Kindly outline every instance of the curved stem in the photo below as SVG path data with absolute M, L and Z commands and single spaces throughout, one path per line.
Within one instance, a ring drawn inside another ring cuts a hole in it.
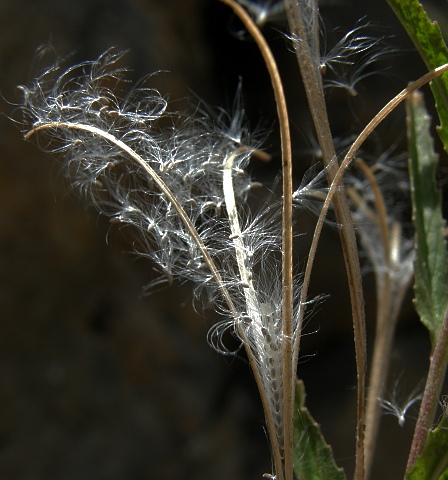
M 285 97 L 282 84 L 276 62 L 268 45 L 256 24 L 242 7 L 233 0 L 220 0 L 230 7 L 243 23 L 248 32 L 256 43 L 264 59 L 271 81 L 277 107 L 280 129 L 282 156 L 283 200 L 282 229 L 282 342 L 284 417 L 284 472 L 285 480 L 293 480 L 293 429 L 295 374 L 296 368 L 293 364 L 293 285 L 292 232 L 292 157 L 289 121 Z
M 347 198 L 344 192 L 335 190 L 332 196 L 337 220 L 340 226 L 340 235 L 346 270 L 351 302 L 352 318 L 354 330 L 355 348 L 358 381 L 357 396 L 357 433 L 355 478 L 359 480 L 364 479 L 364 418 L 366 359 L 365 319 L 364 302 L 358 251 L 356 240 Z M 335 149 L 329 123 L 322 85 L 321 75 L 316 66 L 313 53 L 307 40 L 308 34 L 299 3 L 295 0 L 284 0 L 291 33 L 301 41 L 295 43 L 296 54 L 317 136 L 322 153 L 322 158 L 326 169 L 328 184 L 334 182 L 338 167 L 333 161 L 336 157 Z M 301 310 L 305 304 L 310 272 L 304 279 L 301 302 Z M 320 231 L 313 250 L 310 254 L 314 260 L 315 250 Z M 301 311 L 302 318 L 305 312 Z M 317 4 L 313 7 L 317 9 Z
M 163 180 L 147 162 L 124 142 L 107 132 L 97 127 L 86 124 L 63 122 L 57 123 L 50 123 L 37 126 L 25 135 L 26 141 L 33 135 L 40 131 L 48 129 L 68 129 L 85 131 L 98 136 L 111 143 L 123 151 L 147 173 L 173 206 L 186 228 L 189 234 L 198 247 L 212 275 L 222 294 L 233 317 L 238 319 L 238 314 L 233 302 L 218 270 L 199 234 L 182 206 Z
M 380 230 L 383 248 L 384 258 L 387 267 L 390 267 L 390 235 L 387 216 L 387 211 L 384 198 L 374 174 L 371 169 L 362 159 L 358 158 L 356 162 L 359 167 L 360 168 L 370 184 L 374 197 L 374 201 L 375 209 L 378 215 L 378 225 Z

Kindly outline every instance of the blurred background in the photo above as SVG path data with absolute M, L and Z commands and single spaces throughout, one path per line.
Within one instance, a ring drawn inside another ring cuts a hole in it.
M 34 52 L 42 45 L 51 44 L 58 55 L 70 55 L 69 64 L 94 58 L 111 46 L 130 51 L 125 58 L 131 81 L 154 71 L 163 71 L 154 78 L 154 86 L 187 109 L 198 99 L 215 106 L 229 107 L 241 77 L 247 113 L 253 127 L 261 122 L 273 131 L 264 147 L 274 156 L 270 165 L 253 165 L 254 176 L 270 185 L 280 170 L 279 152 L 274 103 L 268 78 L 257 50 L 228 9 L 216 0 L 0 0 L 0 90 L 1 96 L 0 151 L 0 478 L 7 480 L 258 480 L 271 468 L 261 406 L 245 356 L 223 357 L 207 346 L 206 334 L 214 319 L 213 312 L 195 313 L 188 285 L 168 288 L 146 297 L 143 287 L 155 276 L 151 264 L 126 253 L 132 248 L 92 208 L 86 208 L 70 189 L 58 160 L 42 154 L 34 144 L 23 142 L 20 127 L 7 117 L 20 120 L 15 104 L 20 101 L 19 84 L 28 84 L 43 67 Z M 308 389 L 308 406 L 334 449 L 336 460 L 351 476 L 354 460 L 356 379 L 350 311 L 337 231 L 330 228 L 323 236 L 311 292 L 331 295 L 308 324 L 303 342 L 299 373 Z M 328 41 L 354 27 L 360 18 L 372 23 L 399 53 L 384 59 L 384 75 L 372 76 L 359 84 L 356 98 L 339 89 L 329 93 L 330 115 L 335 136 L 349 139 L 397 92 L 425 70 L 384 0 L 321 0 L 321 12 L 327 24 Z M 264 30 L 277 57 L 285 83 L 293 129 L 295 170 L 298 178 L 312 163 L 313 134 L 295 59 L 281 34 L 286 25 L 282 18 Z M 429 347 L 427 335 L 416 319 L 409 296 L 399 323 L 389 390 L 397 383 L 404 398 L 425 377 Z M 412 414 L 402 429 L 394 417 L 384 417 L 373 479 L 401 479 L 414 423 Z M 403 110 L 399 111 L 379 129 L 369 147 L 376 156 L 396 142 L 398 153 L 405 143 Z M 373 331 L 375 296 L 373 278 L 365 276 L 369 339 Z M 443 0 L 424 3 L 435 19 L 448 20 L 447 2 Z M 310 236 L 297 242 L 297 257 L 303 261 Z M 312 216 L 299 220 L 301 232 L 312 229 Z

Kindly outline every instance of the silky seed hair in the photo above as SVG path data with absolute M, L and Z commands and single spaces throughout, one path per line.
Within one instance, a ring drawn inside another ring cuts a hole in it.
M 126 70 L 118 66 L 123 54 L 110 50 L 96 60 L 71 67 L 54 78 L 59 73 L 60 67 L 53 67 L 38 78 L 31 87 L 21 87 L 24 94 L 23 108 L 26 130 L 49 124 L 49 129 L 38 133 L 39 145 L 46 151 L 67 154 L 66 170 L 72 185 L 82 193 L 83 197 L 120 227 L 132 226 L 139 235 L 139 253 L 152 259 L 167 277 L 179 276 L 201 283 L 206 282 L 210 272 L 201 272 L 198 248 L 186 234 L 181 222 L 171 204 L 142 169 L 131 164 L 120 149 L 76 128 L 77 124 L 88 124 L 114 135 L 140 154 L 163 179 L 169 189 L 176 192 L 176 197 L 205 241 L 215 253 L 221 252 L 224 264 L 229 245 L 225 222 L 222 218 L 222 165 L 224 156 L 243 142 L 250 146 L 251 140 L 243 116 L 237 117 L 239 125 L 234 121 L 232 128 L 242 132 L 237 142 L 221 124 L 215 125 L 200 118 L 193 118 L 182 113 L 168 111 L 168 102 L 156 90 L 141 84 L 121 99 L 115 95 L 114 90 L 121 90 Z M 235 195 L 243 204 L 251 187 L 251 179 L 245 170 L 255 144 L 237 157 L 234 170 Z M 62 123 L 74 128 L 61 128 Z
M 280 452 L 284 450 L 283 407 L 281 246 L 281 200 L 271 198 L 253 211 L 246 200 L 252 188 L 260 188 L 260 182 L 253 182 L 247 170 L 252 154 L 259 150 L 261 135 L 250 131 L 242 107 L 240 86 L 231 113 L 220 109 L 208 116 L 201 107 L 193 115 L 171 110 L 168 100 L 150 86 L 151 76 L 130 89 L 125 82 L 126 69 L 120 67 L 123 53 L 109 50 L 95 60 L 64 69 L 57 65 L 47 70 L 28 87 L 23 86 L 23 127 L 26 138 L 35 137 L 44 151 L 61 154 L 65 157 L 66 171 L 72 186 L 101 213 L 109 217 L 112 228 L 131 229 L 134 236 L 133 248 L 136 253 L 151 260 L 161 275 L 148 288 L 177 280 L 193 282 L 195 297 L 214 307 L 223 319 L 209 331 L 208 340 L 218 351 L 230 353 L 225 346 L 224 333 L 229 330 L 242 341 L 261 382 L 274 425 Z M 297 275 L 294 294 L 296 306 L 293 337 L 298 330 L 300 279 Z

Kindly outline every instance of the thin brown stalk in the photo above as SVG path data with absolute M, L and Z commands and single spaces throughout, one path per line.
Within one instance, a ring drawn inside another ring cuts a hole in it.
M 400 256 L 399 252 L 401 231 L 401 225 L 397 222 L 392 223 L 391 228 L 379 220 L 379 215 L 365 204 L 363 198 L 352 189 L 347 189 L 347 193 L 369 222 L 378 224 L 383 223 L 383 227 L 387 226 L 387 235 L 390 239 L 387 255 L 390 261 L 386 267 L 383 263 L 375 266 L 377 246 L 366 244 L 365 248 L 374 265 L 377 296 L 376 329 L 369 380 L 366 410 L 365 465 L 366 478 L 368 478 L 372 467 L 381 416 L 379 414 L 380 407 L 378 399 L 383 397 L 385 385 L 389 369 L 391 352 L 396 324 L 404 297 L 409 287 L 412 276 L 408 274 L 407 278 L 400 278 L 398 289 L 391 277 Z M 381 212 L 381 207 L 376 206 L 377 210 Z
M 364 174 L 371 186 L 374 196 L 374 202 L 376 217 L 380 232 L 385 268 L 375 268 L 376 281 L 377 301 L 376 329 L 371 371 L 369 381 L 366 411 L 365 460 L 365 473 L 368 478 L 372 466 L 375 450 L 376 440 L 379 429 L 379 409 L 378 398 L 383 396 L 385 384 L 387 377 L 396 318 L 391 318 L 391 313 L 393 301 L 392 296 L 390 234 L 384 198 L 374 175 L 369 166 L 362 159 L 357 159 L 357 164 Z M 371 260 L 375 261 L 373 255 Z
M 282 156 L 283 197 L 282 230 L 282 335 L 283 343 L 282 350 L 283 372 L 284 424 L 283 467 L 285 480 L 293 480 L 293 427 L 294 405 L 295 371 L 293 360 L 292 340 L 293 336 L 293 284 L 292 225 L 292 158 L 289 121 L 283 86 L 275 59 L 265 39 L 257 26 L 245 10 L 238 4 L 232 0 L 220 0 L 232 9 L 242 22 L 249 33 L 256 43 L 264 59 L 271 81 L 277 107 L 280 129 Z M 279 466 L 275 465 L 278 471 Z M 275 474 L 280 475 L 279 471 Z
M 427 73 L 415 81 L 411 83 L 384 106 L 367 125 L 359 135 L 348 151 L 339 169 L 335 178 L 338 181 L 334 188 L 336 190 L 346 170 L 348 169 L 360 148 L 364 142 L 372 133 L 379 124 L 402 102 L 412 93 L 439 76 L 448 70 L 448 63 L 447 63 Z
M 173 206 L 186 228 L 189 234 L 198 247 L 210 271 L 224 298 L 233 317 L 237 318 L 238 314 L 229 293 L 215 264 L 195 227 L 180 203 L 162 179 L 148 163 L 139 155 L 125 143 L 111 134 L 97 127 L 90 125 L 78 123 L 59 122 L 40 125 L 27 132 L 24 138 L 27 140 L 32 136 L 43 130 L 60 129 L 81 130 L 100 137 L 119 148 L 125 153 L 145 171 Z
M 386 265 L 388 268 L 390 265 L 390 235 L 387 216 L 387 211 L 383 195 L 374 174 L 371 169 L 362 159 L 358 158 L 356 162 L 358 167 L 360 168 L 370 184 L 374 197 L 374 203 L 375 209 L 378 215 L 378 220 Z
M 355 479 L 360 480 L 364 479 L 364 416 L 366 357 L 365 323 L 364 302 L 357 244 L 346 194 L 338 189 L 334 194 L 333 202 L 337 220 L 341 226 L 340 231 L 341 243 L 345 262 L 350 293 L 353 324 L 354 328 L 355 348 L 358 381 L 357 400 L 357 433 Z M 322 84 L 321 75 L 316 67 L 313 54 L 307 41 L 307 32 L 301 15 L 299 3 L 294 0 L 284 0 L 291 34 L 301 41 L 296 44 L 296 53 L 310 109 L 326 169 L 328 182 L 330 184 L 334 181 L 338 167 L 332 160 L 336 158 L 336 154 L 328 119 Z

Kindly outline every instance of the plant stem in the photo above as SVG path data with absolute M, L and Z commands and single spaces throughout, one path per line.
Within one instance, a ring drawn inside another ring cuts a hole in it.
M 376 319 L 376 327 L 373 358 L 369 382 L 366 410 L 365 464 L 365 473 L 367 479 L 372 466 L 375 449 L 376 440 L 379 428 L 379 412 L 378 398 L 383 395 L 385 383 L 387 376 L 393 337 L 396 322 L 396 318 L 391 318 L 391 313 L 393 301 L 392 294 L 390 235 L 386 208 L 383 196 L 373 172 L 363 160 L 357 158 L 357 164 L 364 174 L 370 184 L 374 197 L 374 204 L 376 213 L 375 218 L 380 231 L 382 254 L 384 264 L 374 265 L 376 281 L 377 312 Z M 375 263 L 375 252 L 371 253 L 372 262 Z
M 389 226 L 385 201 L 372 169 L 362 160 L 358 158 L 356 162 L 369 182 L 374 196 L 375 213 L 371 211 L 369 217 L 371 221 L 377 224 L 380 231 L 382 258 L 378 261 L 377 256 L 378 245 L 373 246 L 370 242 L 364 242 L 374 268 L 376 283 L 376 300 L 377 306 L 375 339 L 373 349 L 372 363 L 369 380 L 366 413 L 365 464 L 366 479 L 368 478 L 372 467 L 380 422 L 379 412 L 380 408 L 378 400 L 383 396 L 389 369 L 391 353 L 395 329 L 403 299 L 412 278 L 411 273 L 404 277 L 400 273 L 400 268 L 398 264 L 401 260 L 400 247 L 401 226 L 399 222 L 394 222 Z M 398 281 L 393 281 L 397 274 L 401 277 Z M 363 199 L 353 199 L 358 203 Z M 366 205 L 364 209 L 371 210 Z M 359 209 L 364 206 L 358 205 Z M 348 191 L 350 197 L 352 192 Z
M 406 278 L 401 278 L 398 283 L 398 290 L 391 277 L 397 271 L 394 262 L 401 261 L 398 253 L 396 260 L 392 253 L 397 247 L 393 244 L 399 244 L 401 232 L 401 225 L 396 222 L 392 224 L 390 251 L 391 270 L 382 273 L 380 269 L 375 270 L 377 290 L 377 313 L 375 339 L 373 350 L 372 363 L 368 387 L 368 394 L 366 412 L 365 468 L 367 478 L 371 472 L 381 417 L 379 413 L 380 408 L 378 400 L 383 397 L 390 364 L 390 359 L 396 325 L 403 300 L 413 278 L 410 271 Z
M 337 220 L 340 226 L 340 234 L 350 292 L 355 343 L 358 383 L 357 408 L 357 433 L 355 479 L 360 480 L 364 479 L 364 397 L 366 362 L 365 319 L 363 294 L 358 252 L 353 225 L 346 195 L 343 191 L 338 190 L 334 196 L 334 206 Z M 307 33 L 298 2 L 294 0 L 284 0 L 291 34 L 296 38 L 301 39 L 300 44 L 296 44 L 296 53 L 310 109 L 322 154 L 324 164 L 327 169 L 327 177 L 329 185 L 333 182 L 339 166 L 332 161 L 336 156 L 323 93 L 321 76 L 317 70 L 309 44 L 306 40 Z
M 256 43 L 264 59 L 271 81 L 277 108 L 278 119 L 279 117 L 282 157 L 283 201 L 282 224 L 282 344 L 284 416 L 284 443 L 283 447 L 284 457 L 283 467 L 285 480 L 293 480 L 293 430 L 295 375 L 295 366 L 293 366 L 293 267 L 292 234 L 292 156 L 288 112 L 282 84 L 276 62 L 268 45 L 256 24 L 242 7 L 232 0 L 220 0 L 232 8 Z
M 426 441 L 428 433 L 433 424 L 441 390 L 445 376 L 448 363 L 448 310 L 447 308 L 439 336 L 430 360 L 430 365 L 424 392 L 421 404 L 407 465 L 407 472 L 412 467 L 418 457 L 423 451 Z
M 25 135 L 25 141 L 40 131 L 48 129 L 59 129 L 80 130 L 102 138 L 117 147 L 144 170 L 170 202 L 173 206 L 176 212 L 184 224 L 189 234 L 198 247 L 212 275 L 222 294 L 233 317 L 238 319 L 238 314 L 230 295 L 215 264 L 195 227 L 174 194 L 167 186 L 160 176 L 155 171 L 146 161 L 125 143 L 111 134 L 95 126 L 80 123 L 60 122 L 40 125 L 34 128 Z
M 229 154 L 224 164 L 223 181 L 223 188 L 226 207 L 228 214 L 237 263 L 240 276 L 241 282 L 245 284 L 244 292 L 246 305 L 246 312 L 253 323 L 260 315 L 261 309 L 253 283 L 252 275 L 247 266 L 247 249 L 244 243 L 243 237 L 240 226 L 234 192 L 232 175 L 235 157 L 246 148 L 242 147 Z M 283 445 L 279 445 L 279 441 L 271 408 L 264 390 L 263 383 L 257 363 L 248 341 L 244 341 L 245 348 L 258 386 L 264 410 L 274 463 L 279 471 L 278 478 L 282 480 L 282 455 Z M 240 335 L 245 340 L 244 330 L 240 328 Z

